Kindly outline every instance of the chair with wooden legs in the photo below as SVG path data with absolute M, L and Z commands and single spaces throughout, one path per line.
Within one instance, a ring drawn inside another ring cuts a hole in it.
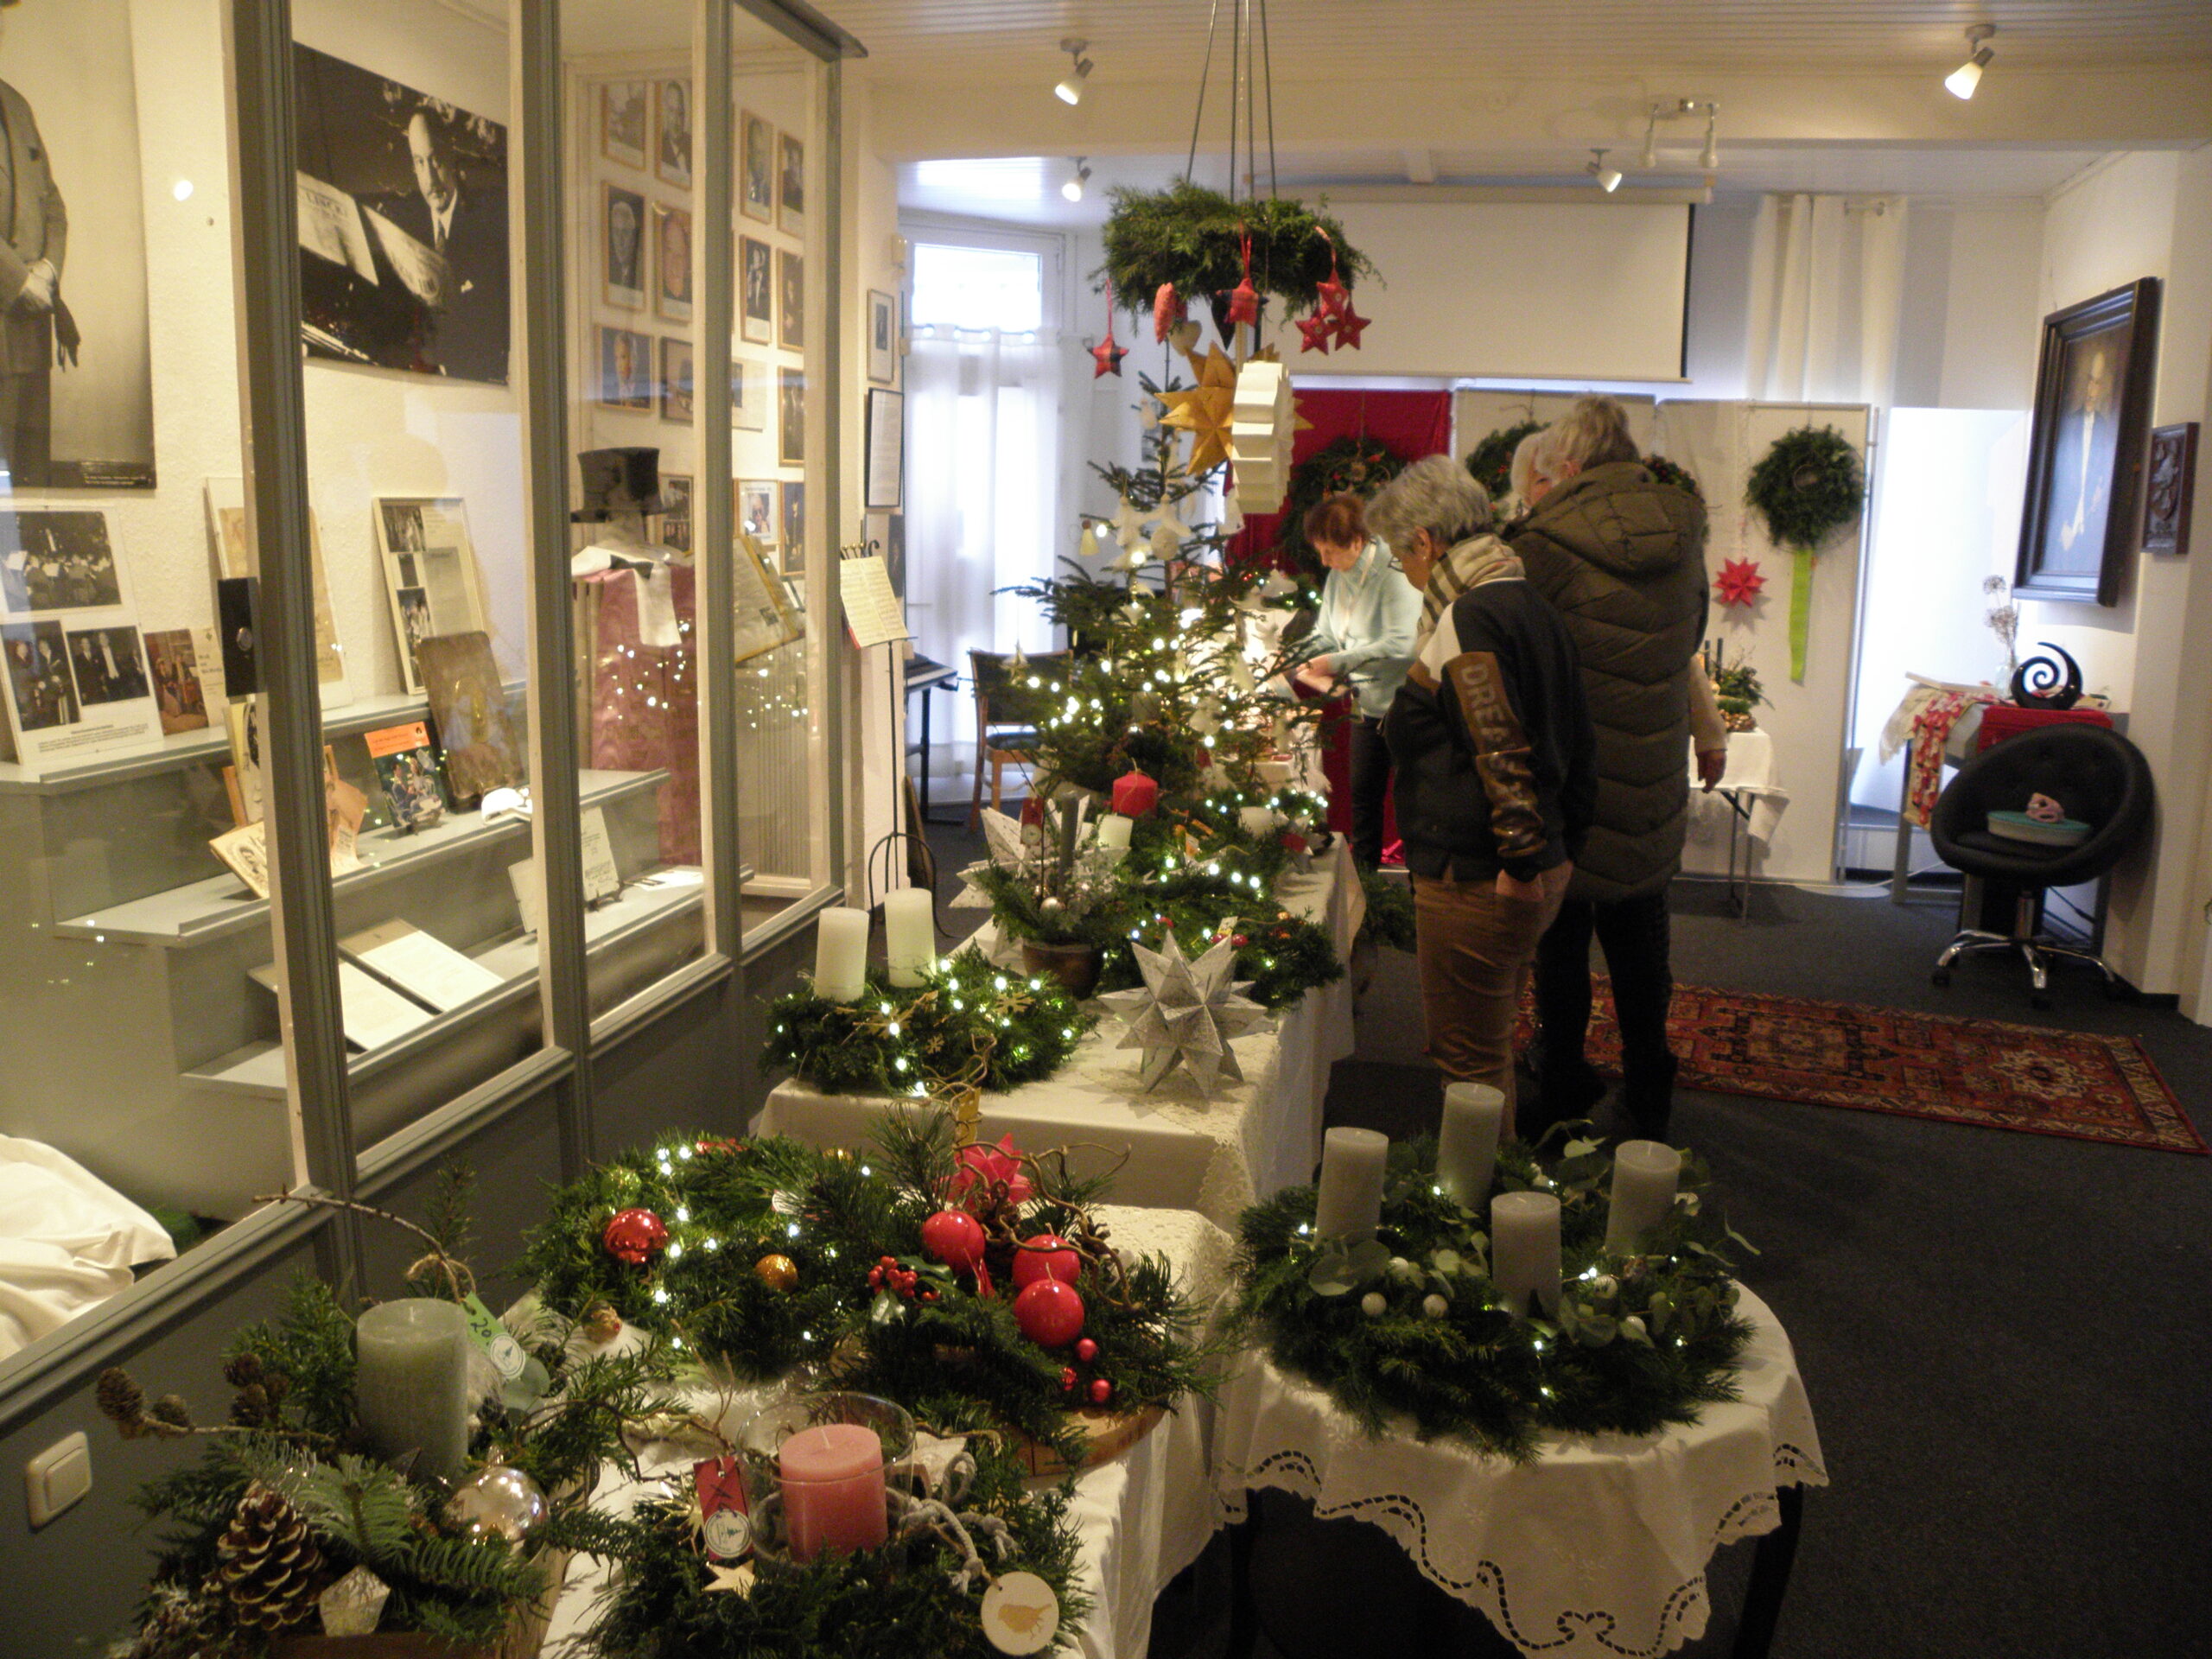
M 972 830 L 980 821 L 986 771 L 989 773 L 990 804 L 994 810 L 1002 810 L 1004 768 L 1033 766 L 1039 727 L 1049 705 L 1046 687 L 1065 672 L 1071 662 L 1071 653 L 1061 652 L 1023 658 L 1018 673 L 1012 656 L 973 650 L 969 652 L 978 740 L 975 778 L 968 827 Z

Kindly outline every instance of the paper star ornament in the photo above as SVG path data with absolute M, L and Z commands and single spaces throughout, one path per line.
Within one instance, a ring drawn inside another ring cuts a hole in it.
M 1160 395 L 1166 410 L 1161 423 L 1192 433 L 1193 443 L 1185 470 L 1192 477 L 1200 477 L 1228 459 L 1236 391 L 1237 369 L 1217 344 L 1202 359 L 1193 359 L 1200 379 L 1196 386 Z
M 1186 958 L 1171 928 L 1159 952 L 1134 943 L 1130 946 L 1145 982 L 1141 988 L 1109 994 L 1098 1001 L 1125 1018 L 1126 1030 L 1119 1047 L 1141 1049 L 1140 1085 L 1148 1092 L 1179 1064 L 1188 1071 L 1202 1095 L 1209 1095 L 1218 1080 L 1243 1081 L 1230 1041 L 1265 1020 L 1267 1011 L 1242 995 L 1250 982 L 1232 982 L 1235 947 L 1230 938 L 1222 938 L 1194 961 Z
M 1726 606 L 1739 607 L 1753 605 L 1761 598 L 1766 578 L 1757 563 L 1749 559 L 1732 559 L 1726 562 L 1714 583 L 1719 601 Z
M 995 867 L 1007 871 L 1019 868 L 1029 853 L 1022 824 L 1017 818 L 989 808 L 983 808 L 981 815 L 988 856 L 963 868 L 960 873 L 963 886 L 962 893 L 950 902 L 950 907 L 991 908 L 993 901 L 977 880 L 982 873 Z

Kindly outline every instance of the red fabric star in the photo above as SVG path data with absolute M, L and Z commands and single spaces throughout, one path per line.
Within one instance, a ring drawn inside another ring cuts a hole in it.
M 1317 308 L 1319 315 L 1332 320 L 1344 308 L 1349 296 L 1348 290 L 1333 275 L 1317 285 Z
M 1230 294 L 1228 315 L 1230 325 L 1245 324 L 1256 326 L 1258 320 L 1258 297 L 1248 275 Z
M 1154 319 L 1156 343 L 1165 343 L 1173 326 L 1182 319 L 1185 308 L 1178 297 L 1172 283 L 1161 283 L 1157 291 L 1154 306 Z
M 1128 354 L 1127 348 L 1120 347 L 1109 330 L 1109 334 L 1089 352 L 1095 359 L 1094 379 L 1109 374 L 1121 375 L 1121 360 Z
M 1325 354 L 1330 350 L 1332 335 L 1335 324 L 1334 320 L 1325 310 L 1318 309 L 1311 317 L 1298 321 L 1297 327 L 1302 337 L 1301 351 L 1319 351 Z
M 1358 315 L 1348 295 L 1334 323 L 1338 346 L 1345 349 L 1359 349 L 1361 346 L 1361 334 L 1371 320 Z
M 1715 588 L 1721 602 L 1727 606 L 1750 606 L 1760 599 L 1766 579 L 1759 566 L 1750 559 L 1727 560 L 1715 581 Z

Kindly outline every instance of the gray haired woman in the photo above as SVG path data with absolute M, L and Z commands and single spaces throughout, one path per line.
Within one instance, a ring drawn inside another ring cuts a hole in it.
M 1490 1083 L 1513 1102 L 1511 1036 L 1521 979 L 1560 904 L 1594 804 L 1594 742 L 1573 644 L 1558 614 L 1531 591 L 1517 560 L 1493 534 L 1487 493 L 1448 456 L 1418 461 L 1377 495 L 1368 509 L 1369 527 L 1389 544 L 1432 620 L 1384 725 L 1395 772 L 1393 798 L 1416 904 L 1417 949 L 1429 1051 L 1448 1079 Z

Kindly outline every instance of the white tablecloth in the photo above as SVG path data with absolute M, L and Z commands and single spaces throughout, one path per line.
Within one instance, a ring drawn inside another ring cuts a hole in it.
M 1214 1412 L 1204 1402 L 1186 1401 L 1135 1446 L 1078 1478 L 1069 1514 L 1078 1534 L 1077 1580 L 1096 1604 L 1076 1651 L 1090 1659 L 1142 1659 L 1148 1649 L 1154 1603 L 1169 1581 L 1198 1558 L 1218 1522 L 1212 1495 L 1205 1479 Z M 1201 1305 L 1212 1306 L 1229 1281 L 1232 1243 L 1228 1235 L 1198 1214 L 1107 1205 L 1096 1211 L 1116 1246 L 1148 1255 L 1164 1253 L 1176 1263 L 1179 1285 Z M 590 1650 L 583 1639 L 607 1582 L 605 1565 L 582 1556 L 571 1560 L 543 1650 L 549 1659 L 581 1659 Z M 776 1390 L 760 1387 L 725 1395 L 702 1389 L 693 1402 L 702 1413 L 719 1414 L 731 1433 Z M 650 1489 L 609 1465 L 596 1507 L 626 1515 Z M 662 1444 L 647 1449 L 640 1460 L 651 1481 L 682 1472 L 699 1453 Z
M 1009 1133 L 1025 1151 L 1071 1146 L 1071 1167 L 1086 1175 L 1116 1166 L 1113 1195 L 1123 1204 L 1195 1211 L 1230 1229 L 1245 1207 L 1285 1187 L 1310 1180 L 1319 1153 L 1322 1113 L 1332 1065 L 1353 1051 L 1352 1000 L 1348 982 L 1339 978 L 1234 1045 L 1245 1082 L 1222 1085 L 1208 1100 L 1179 1068 L 1149 1095 L 1137 1091 L 1138 1050 L 1119 1048 L 1122 1024 L 1110 1017 L 1078 1047 L 1070 1065 L 1051 1078 L 982 1098 L 979 1139 L 995 1141 Z M 776 1086 L 751 1127 L 755 1135 L 782 1134 L 819 1146 L 865 1147 L 878 1114 L 899 1102 L 887 1096 L 830 1096 L 793 1078 Z M 1278 889 L 1282 906 L 1328 928 L 1342 958 L 1364 917 L 1364 896 L 1341 838 L 1311 874 L 1287 877 Z
M 1756 842 L 1770 842 L 1789 800 L 1789 792 L 1780 782 L 1772 736 L 1763 729 L 1728 734 L 1726 769 L 1713 792 L 1707 793 L 1697 782 L 1693 751 L 1691 797 L 1693 817 L 1718 825 L 1717 835 L 1721 845 L 1726 842 L 1726 817 L 1733 810 L 1723 796 L 1735 796 L 1742 801 L 1746 817 L 1746 830 Z
M 1705 1407 L 1700 1422 L 1653 1437 L 1555 1436 L 1535 1461 L 1519 1465 L 1447 1440 L 1371 1439 L 1323 1392 L 1285 1376 L 1256 1351 L 1224 1389 L 1215 1426 L 1215 1482 L 1225 1518 L 1243 1520 L 1249 1489 L 1275 1487 L 1313 1500 L 1319 1518 L 1355 1517 L 1385 1529 L 1428 1580 L 1484 1614 L 1524 1653 L 1554 1659 L 1660 1655 L 1703 1634 L 1709 1611 L 1704 1568 L 1718 1545 L 1771 1530 L 1777 1522 L 1777 1487 L 1827 1483 L 1817 1434 L 1789 1341 L 1770 1308 L 1746 1290 L 1739 1306 L 1756 1331 L 1741 1363 L 1739 1402 Z

